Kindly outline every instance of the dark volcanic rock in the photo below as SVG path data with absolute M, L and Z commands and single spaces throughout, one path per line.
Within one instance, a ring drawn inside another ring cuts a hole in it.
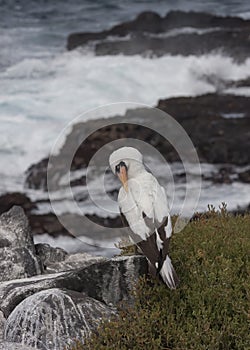
M 18 278 L 33 276 L 41 273 L 41 263 L 39 259 L 35 254 L 35 249 L 28 221 L 22 208 L 15 206 L 12 209 L 0 216 L 0 262 L 1 264 L 0 281 L 10 280 Z
M 87 213 L 86 217 L 87 217 L 92 221 L 104 227 L 108 227 L 117 228 L 123 227 L 124 225 L 120 217 L 121 216 L 114 217 L 116 218 L 105 217 L 105 218 L 97 216 L 98 215 L 88 215 Z
M 247 151 L 250 146 L 250 99 L 243 96 L 221 95 L 208 94 L 192 98 L 188 97 L 167 99 L 159 101 L 158 108 L 174 116 L 177 121 L 182 125 L 190 137 L 194 144 L 201 160 L 210 163 L 225 163 L 241 165 L 246 165 L 250 163 L 250 153 Z M 225 118 L 226 115 L 236 115 L 240 113 L 243 114 L 245 118 Z
M 220 49 L 224 52 L 238 59 L 243 60 L 249 56 L 250 52 L 249 42 L 250 26 L 250 21 L 235 17 L 223 17 L 205 13 L 175 11 L 171 11 L 164 18 L 153 12 L 145 12 L 141 14 L 134 20 L 117 25 L 109 30 L 95 33 L 74 33 L 68 36 L 67 48 L 71 50 L 77 47 L 91 43 L 95 48 L 97 55 L 112 55 L 122 53 L 128 55 L 151 53 L 158 56 L 166 54 L 178 54 L 185 55 L 196 54 L 198 55 Z M 184 27 L 204 29 L 198 33 L 188 33 L 184 34 L 176 30 Z M 165 34 L 161 38 L 159 34 Z M 175 28 L 176 32 L 172 32 Z
M 3 195 L 0 196 L 0 214 L 10 210 L 14 205 L 19 206 L 21 206 L 25 212 L 25 213 L 29 212 L 34 209 L 36 209 L 36 204 L 31 201 L 26 195 L 18 192 L 15 192 L 11 193 L 7 193 Z
M 25 279 L 0 283 L 0 309 L 7 319 L 10 314 L 21 301 L 39 291 L 55 288 L 72 290 L 87 294 L 88 296 L 98 300 L 107 304 L 111 304 L 115 305 L 121 301 L 133 302 L 133 298 L 131 291 L 137 283 L 139 276 L 147 273 L 148 265 L 145 257 L 141 256 L 122 256 L 90 265 L 84 268 L 77 269 L 69 272 L 64 272 L 33 277 Z
M 42 188 L 47 188 L 47 174 L 48 158 L 46 158 L 41 160 L 40 160 L 35 169 L 31 166 L 31 167 L 27 169 L 26 173 L 27 179 L 28 185 L 29 183 L 29 188 L 35 188 L 33 189 Z M 42 180 L 42 184 L 41 182 Z
M 71 345 L 77 340 L 82 340 L 90 335 L 90 333 L 96 329 L 101 319 L 108 319 L 115 314 L 115 310 L 100 302 L 83 294 L 70 290 L 51 289 L 39 292 L 27 298 L 17 306 L 8 318 L 5 328 L 5 340 L 20 343 L 26 346 L 30 346 L 44 350 L 55 349 L 62 350 Z
M 22 208 L 17 206 L 13 206 L 8 212 L 4 213 L 0 216 L 0 241 L 6 241 L 6 246 L 14 248 L 18 248 L 22 247 L 29 248 L 34 252 L 35 251 L 32 237 L 31 232 L 27 218 Z
M 211 175 L 211 177 L 205 179 L 218 183 L 230 183 L 234 181 L 248 182 L 248 172 L 243 172 L 239 175 L 233 166 L 229 167 L 225 164 L 241 166 L 250 164 L 250 126 L 250 101 L 249 97 L 221 94 L 207 94 L 202 96 L 190 97 L 179 97 L 160 100 L 157 107 L 174 117 L 185 129 L 195 146 L 201 162 L 221 164 L 218 172 Z M 93 155 L 106 144 L 114 140 L 130 138 L 139 139 L 148 143 L 158 150 L 168 162 L 178 161 L 179 157 L 174 148 L 160 135 L 151 128 L 143 127 L 144 122 L 149 120 L 154 128 L 154 122 L 144 109 L 130 110 L 123 116 L 119 116 L 109 119 L 113 124 L 102 128 L 103 120 L 94 120 L 74 125 L 61 150 L 60 158 L 64 160 L 67 156 L 68 150 L 76 146 L 77 150 L 71 164 L 71 171 L 86 168 Z M 49 233 L 55 235 L 69 235 L 68 231 L 64 228 L 56 216 L 51 213 L 39 215 L 28 212 L 28 214 L 33 234 Z M 26 183 L 28 187 L 44 188 L 47 175 L 47 162 L 43 161 L 30 167 Z M 106 227 L 123 227 L 120 218 L 103 218 L 93 215 L 88 215 L 89 220 Z M 85 185 L 85 178 L 81 176 L 71 182 L 71 186 Z M 78 202 L 87 199 L 84 190 L 82 194 L 76 195 L 74 199 Z M 72 214 L 71 223 L 77 222 L 78 216 Z M 64 166 L 58 161 L 59 173 Z M 115 190 L 110 196 L 116 199 L 117 194 Z M 82 144 L 82 136 L 90 133 Z M 96 131 L 92 133 L 87 132 L 93 127 Z M 160 128 L 168 127 L 163 123 Z M 72 233 L 78 235 L 74 231 L 72 226 Z M 88 235 L 88 228 L 84 230 Z M 41 168 L 43 163 L 46 168 Z M 120 124 L 121 120 L 125 122 Z
M 246 170 L 242 172 L 241 171 L 238 175 L 240 181 L 246 183 L 250 183 L 250 170 L 248 170 L 250 169 Z
M 45 233 L 52 234 L 55 236 L 64 235 L 70 235 L 70 234 L 60 222 L 57 217 L 54 213 L 42 214 L 35 214 L 29 213 L 28 216 L 33 235 L 37 235 Z
M 220 168 L 219 168 L 218 172 L 214 173 L 213 173 L 209 176 L 203 176 L 203 179 L 206 180 L 211 181 L 214 183 L 218 183 L 231 184 L 237 175 L 234 172 L 232 167 L 230 166 L 225 166 Z
M 184 128 L 197 149 L 200 160 L 209 163 L 226 163 L 238 165 L 245 165 L 250 163 L 250 153 L 248 152 L 250 139 L 249 133 L 250 127 L 250 101 L 249 97 L 231 95 L 207 94 L 202 96 L 192 97 L 179 97 L 162 100 L 159 101 L 157 107 L 174 117 Z M 179 159 L 178 155 L 171 145 L 160 135 L 148 128 L 143 126 L 143 110 L 135 110 L 126 113 L 125 117 L 114 118 L 114 124 L 106 127 L 98 128 L 98 120 L 95 122 L 97 131 L 93 132 L 82 144 L 78 141 L 84 131 L 92 122 L 76 124 L 69 135 L 61 151 L 61 156 L 67 153 L 67 145 L 73 143 L 79 142 L 79 146 L 72 162 L 71 170 L 74 170 L 86 167 L 94 154 L 104 145 L 114 140 L 125 138 L 134 138 L 147 142 L 159 150 L 159 151 L 169 162 L 178 161 Z M 41 163 L 32 165 L 29 171 L 30 176 L 27 179 L 27 186 L 33 187 L 35 183 L 38 188 L 43 188 L 44 180 L 44 169 L 41 169 Z M 241 113 L 245 118 L 225 118 L 226 115 L 236 116 Z M 137 114 L 141 116 L 142 123 L 130 124 L 136 121 Z M 131 120 L 131 123 L 128 122 L 121 124 L 116 124 L 122 120 Z M 58 227 L 58 232 L 63 228 Z M 154 126 L 154 120 L 152 120 L 152 126 Z
M 145 53 L 158 56 L 162 56 L 166 54 L 187 56 L 190 55 L 202 55 L 214 51 L 220 51 L 227 55 L 234 57 L 236 60 L 243 61 L 250 55 L 250 47 L 249 42 L 250 28 L 239 31 L 237 30 L 227 30 L 210 32 L 202 34 L 193 33 L 181 34 L 164 38 L 150 38 L 144 35 L 135 37 L 129 40 L 111 41 L 97 43 L 95 49 L 97 55 L 112 55 L 123 54 L 128 55 L 145 54 Z
M 130 34 L 137 35 L 141 35 L 145 33 L 158 34 L 167 32 L 173 29 L 186 27 L 201 28 L 225 28 L 229 29 L 234 28 L 248 28 L 250 22 L 237 17 L 223 17 L 205 13 L 194 12 L 172 11 L 162 17 L 156 13 L 148 11 L 142 13 L 134 20 L 117 25 L 109 30 L 95 33 L 72 33 L 68 38 L 67 48 L 71 50 L 81 45 L 84 45 L 91 41 L 103 40 L 111 36 L 124 37 Z

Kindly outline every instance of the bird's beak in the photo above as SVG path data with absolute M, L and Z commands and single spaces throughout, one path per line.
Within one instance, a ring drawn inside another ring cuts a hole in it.
M 119 171 L 118 176 L 126 192 L 128 192 L 128 183 L 127 170 L 125 166 L 121 166 L 120 169 L 120 173 Z

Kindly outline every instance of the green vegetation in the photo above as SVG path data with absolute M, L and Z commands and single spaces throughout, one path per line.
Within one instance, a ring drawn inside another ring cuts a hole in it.
M 81 350 L 85 349 L 98 350 L 107 349 L 134 350 L 158 350 L 165 349 L 186 350 L 190 349 L 199 350 L 245 350 L 250 349 L 249 326 L 250 315 L 249 311 L 249 282 L 248 278 L 249 268 L 250 238 L 250 215 L 240 216 L 232 216 L 227 213 L 224 206 L 219 213 L 210 207 L 210 212 L 196 216 L 197 220 L 191 222 L 183 232 L 174 235 L 171 244 L 171 257 L 182 283 L 177 290 L 171 291 L 163 283 L 142 278 L 136 289 L 135 303 L 133 307 L 121 307 L 118 318 L 103 322 L 96 333 L 83 346 L 79 343 L 71 350 Z

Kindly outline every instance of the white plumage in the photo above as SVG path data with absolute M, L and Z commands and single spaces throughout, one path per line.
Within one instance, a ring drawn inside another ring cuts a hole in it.
M 169 246 L 169 242 L 172 232 L 171 220 L 165 191 L 154 176 L 146 170 L 143 164 L 143 157 L 139 151 L 131 147 L 123 147 L 112 153 L 109 160 L 110 166 L 114 174 L 118 176 L 123 184 L 119 192 L 118 198 L 118 202 L 121 212 L 124 216 L 131 230 L 130 238 L 140 249 L 148 259 L 150 271 L 152 275 L 160 274 L 164 282 L 171 288 L 175 288 L 178 282 L 178 278 L 173 267 L 168 254 Z

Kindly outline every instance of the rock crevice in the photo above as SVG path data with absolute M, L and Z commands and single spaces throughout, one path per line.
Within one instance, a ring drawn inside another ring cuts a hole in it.
M 77 339 L 83 341 L 91 332 L 95 330 L 102 319 L 109 319 L 116 315 L 116 306 L 121 302 L 133 303 L 133 296 L 132 291 L 141 275 L 147 273 L 147 262 L 143 256 L 124 256 L 108 259 L 101 257 L 94 257 L 86 253 L 70 254 L 59 248 L 53 248 L 46 244 L 34 245 L 27 219 L 21 207 L 15 207 L 0 216 L 1 265 L 0 302 L 0 349 L 19 349 L 63 350 Z

